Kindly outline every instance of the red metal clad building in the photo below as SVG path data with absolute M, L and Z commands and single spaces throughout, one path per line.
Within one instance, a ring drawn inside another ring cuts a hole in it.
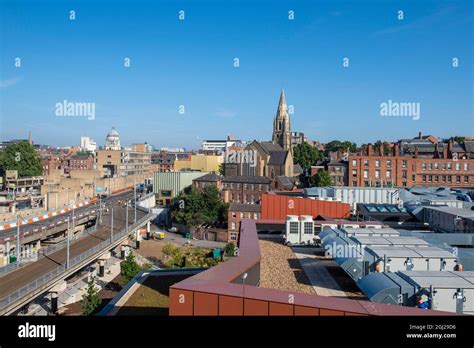
M 286 215 L 310 215 L 314 218 L 321 214 L 332 218 L 348 218 L 350 215 L 350 205 L 345 203 L 329 201 L 316 200 L 292 196 L 270 194 L 262 193 L 261 208 L 261 219 L 266 220 L 286 220 Z

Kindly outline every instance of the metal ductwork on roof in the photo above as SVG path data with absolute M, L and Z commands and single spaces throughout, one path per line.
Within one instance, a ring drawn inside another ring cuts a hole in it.
M 424 295 L 428 297 L 430 309 L 453 312 L 461 314 L 474 314 L 474 272 L 436 271 L 401 271 L 394 273 L 374 273 L 367 276 L 358 281 L 357 284 L 362 291 L 372 302 L 390 304 L 398 304 L 406 306 L 417 306 L 417 297 Z

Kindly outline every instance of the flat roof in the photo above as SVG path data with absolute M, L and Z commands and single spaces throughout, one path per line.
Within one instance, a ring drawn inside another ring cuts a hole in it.
M 436 288 L 474 288 L 474 284 L 473 284 L 462 278 L 456 277 L 451 277 L 447 280 L 449 278 L 436 277 L 434 278 L 426 276 L 428 277 L 412 277 L 411 279 L 417 284 L 421 287 L 428 288 L 432 286 Z
M 429 244 L 428 242 L 422 239 L 414 237 L 387 236 L 374 235 L 376 236 L 351 236 L 350 238 L 356 242 L 363 245 L 385 245 L 389 246 L 390 245 L 423 246 L 428 246 Z
M 396 235 L 400 235 L 400 232 L 392 228 L 359 228 L 353 229 L 349 228 L 349 229 L 342 228 L 341 231 L 343 231 L 349 234 L 352 234 L 356 236 L 360 234 L 371 234 L 375 236 L 379 235 L 388 234 Z
M 391 257 L 408 258 L 408 257 L 415 258 L 449 258 L 454 259 L 456 258 L 453 254 L 446 250 L 436 247 L 422 247 L 418 248 L 405 246 L 372 246 L 367 248 L 372 250 L 376 255 L 380 257 L 384 255 Z
M 457 208 L 448 206 L 424 206 L 425 209 L 429 209 L 439 211 L 466 218 L 474 218 L 474 211 L 470 210 Z

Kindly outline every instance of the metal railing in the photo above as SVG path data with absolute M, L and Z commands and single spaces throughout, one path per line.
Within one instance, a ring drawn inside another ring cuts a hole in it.
M 149 213 L 134 223 L 128 226 L 128 231 L 126 227 L 120 232 L 113 235 L 113 240 L 108 239 L 98 244 L 77 256 L 69 260 L 69 268 L 66 269 L 66 264 L 62 265 L 45 274 L 19 289 L 0 299 L 0 309 L 3 309 L 11 304 L 43 286 L 61 275 L 71 268 L 83 263 L 85 264 L 93 259 L 97 253 L 102 252 L 107 246 L 111 245 L 123 237 L 132 232 L 139 226 L 150 218 L 151 214 Z
M 29 263 L 38 261 L 46 256 L 50 255 L 55 252 L 66 247 L 67 245 L 67 240 L 63 240 L 53 245 L 49 245 L 46 247 L 40 249 L 36 254 L 36 259 L 30 262 L 26 261 L 24 257 L 21 258 L 20 263 L 16 261 L 7 265 L 0 267 L 0 277 L 1 277 L 8 273 L 17 269 L 28 265 Z M 72 242 L 76 241 L 82 238 L 88 234 L 97 231 L 97 225 L 96 225 L 77 233 L 71 241 Z

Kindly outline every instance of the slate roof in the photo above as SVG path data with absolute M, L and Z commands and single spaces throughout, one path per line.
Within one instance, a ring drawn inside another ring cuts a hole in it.
M 293 173 L 296 174 L 302 174 L 304 171 L 300 164 L 295 164 L 293 167 Z
M 235 203 L 231 203 L 229 207 L 230 212 L 231 211 L 244 212 L 253 212 L 260 213 L 261 209 L 261 206 L 258 204 L 249 204 Z
M 285 176 L 278 176 L 277 179 L 279 185 L 278 186 L 285 189 L 290 190 L 293 188 L 294 184 L 292 178 Z
M 268 162 L 268 165 L 284 165 L 288 154 L 288 152 L 283 150 L 281 151 L 274 151 L 270 152 L 270 158 Z
M 223 176 L 213 173 L 209 173 L 205 175 L 198 178 L 194 179 L 194 181 L 211 182 L 216 182 L 223 179 Z

